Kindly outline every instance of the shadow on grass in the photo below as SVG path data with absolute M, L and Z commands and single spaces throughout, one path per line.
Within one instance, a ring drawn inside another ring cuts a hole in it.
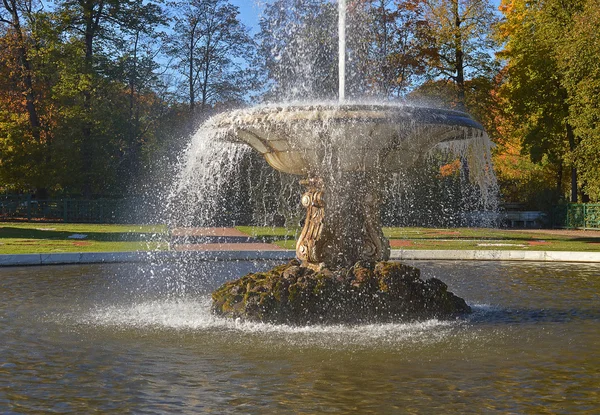
M 48 240 L 66 240 L 73 241 L 77 240 L 90 241 L 118 242 L 129 241 L 134 242 L 141 241 L 139 242 L 155 240 L 150 233 L 134 232 L 81 232 L 80 234 L 86 235 L 84 239 L 68 238 L 77 233 L 70 231 L 42 230 L 40 229 L 27 229 L 12 227 L 2 227 L 0 230 L 0 239 L 25 239 Z
M 518 232 L 504 232 L 500 229 L 491 229 L 485 232 L 481 231 L 474 232 L 467 230 L 460 229 L 456 230 L 446 230 L 426 229 L 415 232 L 399 232 L 393 229 L 384 231 L 389 239 L 412 240 L 417 241 L 421 240 L 434 241 L 438 240 L 451 241 L 468 241 L 472 240 L 487 241 L 507 241 L 518 242 L 543 241 L 561 243 L 570 243 L 574 242 L 581 243 L 600 243 L 600 234 L 597 236 L 572 236 L 560 235 L 549 233 L 530 233 L 525 230 Z

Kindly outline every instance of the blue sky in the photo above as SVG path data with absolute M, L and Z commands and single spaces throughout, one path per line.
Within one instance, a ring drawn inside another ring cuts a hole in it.
M 258 30 L 258 24 L 261 8 L 254 0 L 230 0 L 231 3 L 239 8 L 240 12 L 240 17 L 243 23 L 252 30 L 252 33 L 256 33 Z
M 230 0 L 231 3 L 239 7 L 240 12 L 240 16 L 243 23 L 252 30 L 252 33 L 256 33 L 258 30 L 258 22 L 262 7 L 257 4 L 259 3 L 255 0 Z M 491 3 L 497 8 L 501 0 L 491 0 Z M 260 0 L 260 4 L 266 2 L 264 0 Z

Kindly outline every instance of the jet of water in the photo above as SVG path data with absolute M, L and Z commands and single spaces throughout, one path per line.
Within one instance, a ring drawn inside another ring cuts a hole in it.
M 339 19 L 338 26 L 339 48 L 339 103 L 343 102 L 345 99 L 345 77 L 346 43 L 346 0 L 338 0 Z

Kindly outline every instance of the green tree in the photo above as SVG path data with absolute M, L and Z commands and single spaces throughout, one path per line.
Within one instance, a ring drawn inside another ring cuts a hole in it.
M 181 86 L 192 114 L 198 103 L 202 112 L 210 105 L 234 101 L 244 101 L 249 90 L 254 87 L 252 73 L 248 66 L 253 57 L 254 45 L 246 27 L 238 20 L 239 10 L 227 0 L 192 0 L 173 3 L 178 12 L 174 19 L 173 35 L 169 36 L 167 49 L 184 81 Z
M 127 25 L 120 29 L 121 36 L 116 42 L 118 58 L 115 58 L 115 69 L 112 76 L 116 82 L 121 82 L 126 85 L 127 95 L 127 131 L 124 142 L 120 144 L 122 154 L 119 159 L 119 176 L 127 177 L 132 181 L 139 177 L 142 172 L 144 165 L 150 164 L 144 161 L 144 150 L 156 139 L 155 134 L 157 125 L 166 113 L 168 106 L 166 100 L 168 86 L 164 84 L 160 74 L 162 70 L 158 61 L 161 56 L 162 41 L 165 35 L 162 29 L 166 29 L 167 19 L 166 13 L 162 10 L 159 4 L 147 3 L 139 0 L 132 5 L 133 12 Z
M 57 12 L 62 29 L 71 35 L 64 59 L 71 64 L 65 71 L 61 88 L 64 98 L 71 101 L 65 116 L 65 128 L 77 127 L 76 131 L 61 131 L 71 138 L 79 158 L 74 164 L 78 165 L 81 190 L 85 196 L 106 192 L 115 182 L 107 178 L 107 167 L 116 173 L 115 164 L 119 164 L 122 144 L 128 142 L 125 131 L 132 131 L 129 127 L 132 117 L 124 118 L 124 114 L 132 114 L 123 98 L 122 80 L 117 76 L 113 54 L 118 56 L 123 44 L 123 39 L 138 39 L 141 33 L 149 35 L 162 17 L 162 11 L 156 1 L 129 0 L 125 1 L 109 0 L 63 0 L 58 3 Z M 132 108 L 130 87 L 129 107 Z
M 557 188 L 562 190 L 564 170 L 570 169 L 571 183 L 571 200 L 575 203 L 578 199 L 577 167 L 573 160 L 578 141 L 569 118 L 569 93 L 564 84 L 564 73 L 559 66 L 558 53 L 560 47 L 566 40 L 564 34 L 570 31 L 573 21 L 573 16 L 581 7 L 581 1 L 547 0 L 543 1 L 503 0 L 500 9 L 506 17 L 499 28 L 498 36 L 505 46 L 499 55 L 506 63 L 505 72 L 506 76 L 500 91 L 508 107 L 506 112 L 512 119 L 512 124 L 517 133 L 523 137 L 523 148 L 535 163 L 548 163 L 554 166 Z
M 600 11 L 597 0 L 587 0 L 582 9 L 574 13 L 572 27 L 566 33 L 565 40 L 558 45 L 558 67 L 564 75 L 562 83 L 566 89 L 568 96 L 569 112 L 568 123 L 573 126 L 573 134 L 577 144 L 572 153 L 572 157 L 585 193 L 582 201 L 587 201 L 587 195 L 594 200 L 600 200 L 600 166 L 598 162 L 600 158 L 600 62 L 598 58 L 600 54 Z

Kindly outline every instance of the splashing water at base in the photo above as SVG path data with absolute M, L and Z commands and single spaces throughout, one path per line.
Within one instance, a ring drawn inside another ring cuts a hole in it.
M 378 324 L 369 324 L 356 326 L 338 325 L 321 325 L 299 326 L 278 325 L 220 318 L 213 315 L 210 310 L 211 300 L 208 296 L 199 299 L 161 300 L 96 308 L 81 316 L 76 317 L 75 322 L 80 324 L 124 330 L 138 329 L 146 330 L 218 333 L 225 331 L 236 332 L 241 335 L 267 334 L 287 343 L 307 346 L 311 344 L 326 348 L 355 347 L 369 347 L 378 343 L 385 344 L 422 343 L 439 342 L 452 335 L 456 330 L 468 322 L 467 320 L 443 321 L 435 319 L 421 322 Z

